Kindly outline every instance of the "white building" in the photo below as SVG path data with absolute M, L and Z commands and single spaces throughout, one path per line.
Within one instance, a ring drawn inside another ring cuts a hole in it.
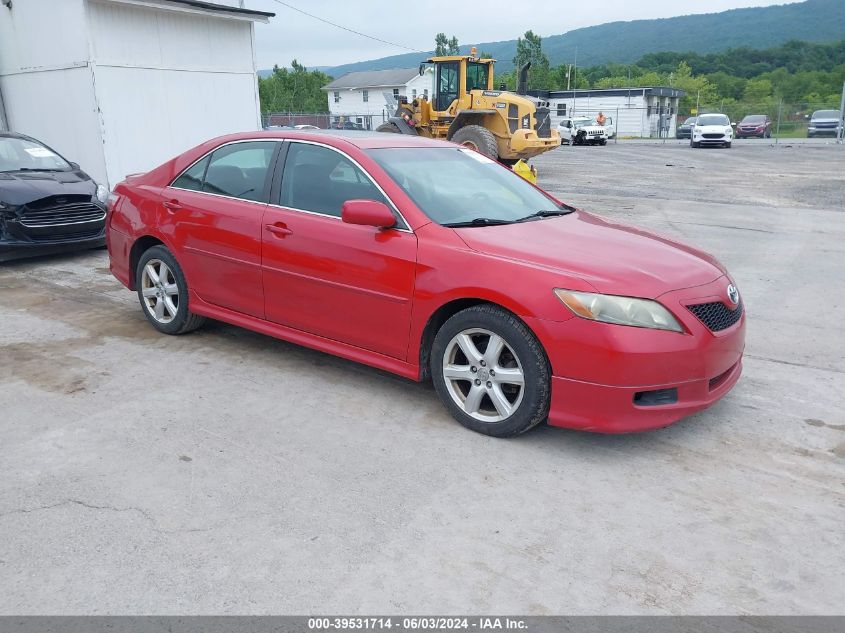
M 257 86 L 254 41 L 254 22 L 266 22 L 274 14 L 244 9 L 240 0 L 87 0 L 0 0 L 0 126 L 40 139 L 86 170 L 98 181 L 113 186 L 127 174 L 147 170 L 208 138 L 236 131 L 260 129 L 260 111 Z
M 567 116 L 576 115 L 595 116 L 602 111 L 613 123 L 618 137 L 674 137 L 679 101 L 686 94 L 683 90 L 667 87 L 647 87 L 645 88 L 632 88 L 548 91 L 529 91 L 533 95 L 550 102 L 552 125 L 556 126 L 560 120 Z
M 433 67 L 427 67 L 421 76 L 418 68 L 408 68 L 377 71 L 366 71 L 349 73 L 340 77 L 323 87 L 327 94 L 329 109 L 333 122 L 351 121 L 367 129 L 374 129 L 395 111 L 395 101 L 401 96 L 407 97 L 409 101 L 422 96 L 430 98 L 433 88 Z M 394 103 L 388 103 L 385 93 L 390 96 Z

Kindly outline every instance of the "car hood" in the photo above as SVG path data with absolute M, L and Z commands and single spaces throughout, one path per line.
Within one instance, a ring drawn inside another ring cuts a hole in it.
M 96 187 L 94 182 L 88 175 L 81 171 L 70 171 L 68 172 L 26 172 L 0 173 L 0 201 L 11 206 L 20 206 L 48 196 L 58 195 L 81 194 L 95 195 Z
M 654 298 L 667 292 L 709 283 L 725 274 L 725 269 L 711 255 L 674 240 L 633 227 L 612 223 L 580 210 L 568 215 L 512 224 L 454 229 L 471 249 L 487 254 L 532 263 L 583 279 L 601 293 Z

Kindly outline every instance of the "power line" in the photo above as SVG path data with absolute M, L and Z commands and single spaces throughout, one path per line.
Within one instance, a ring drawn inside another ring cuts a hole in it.
M 281 0 L 273 0 L 277 3 L 302 14 L 335 27 L 354 34 L 376 41 L 393 46 L 405 49 L 413 52 L 426 53 L 426 51 L 423 51 L 392 42 L 360 32 L 333 22 L 305 11 L 289 4 Z

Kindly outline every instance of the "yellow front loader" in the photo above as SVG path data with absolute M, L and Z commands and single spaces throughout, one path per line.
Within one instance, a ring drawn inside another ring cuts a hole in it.
M 389 120 L 378 127 L 377 131 L 415 135 L 449 140 L 466 146 L 510 166 L 560 146 L 558 131 L 551 128 L 548 104 L 523 95 L 503 90 L 494 90 L 494 59 L 478 59 L 474 47 L 469 56 L 443 56 L 430 58 L 419 68 L 422 75 L 426 63 L 434 66 L 434 92 L 430 101 L 423 96 L 409 102 L 406 97 L 400 97 L 396 113 Z M 520 70 L 520 87 L 517 92 L 524 92 L 528 66 Z

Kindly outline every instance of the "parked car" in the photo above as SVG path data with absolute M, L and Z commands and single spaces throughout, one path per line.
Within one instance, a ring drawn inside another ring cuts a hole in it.
M 99 185 L 76 164 L 68 161 L 57 152 L 34 138 L 20 134 L 0 132 L 0 261 L 100 247 L 106 242 L 104 232 L 107 200 L 109 193 L 105 186 Z
M 744 117 L 736 127 L 736 131 L 735 135 L 737 139 L 754 137 L 765 138 L 770 138 L 772 133 L 772 122 L 768 115 L 760 114 L 748 115 Z
M 346 121 L 344 122 L 336 122 L 331 124 L 331 129 L 346 130 L 362 130 L 364 129 L 361 124 L 350 121 Z
M 807 132 L 808 138 L 819 136 L 837 136 L 843 124 L 839 110 L 818 110 L 813 113 L 810 119 Z
M 294 125 L 295 129 L 302 130 L 315 130 L 322 129 L 317 126 L 308 124 L 300 124 L 295 126 Z
M 681 125 L 676 128 L 676 138 L 679 139 L 687 138 L 691 138 L 692 133 L 692 129 L 696 121 L 696 117 L 688 117 Z
M 693 127 L 690 145 L 693 149 L 703 146 L 721 146 L 727 148 L 731 147 L 733 135 L 733 130 L 729 118 L 723 114 L 712 113 L 698 116 Z
M 293 126 L 285 125 L 268 125 L 263 128 L 265 131 L 269 131 L 286 130 L 294 129 Z
M 606 145 L 608 136 L 605 128 L 596 124 L 595 118 L 586 116 L 575 116 L 562 119 L 559 123 L 557 128 L 561 138 L 561 144 L 576 145 Z
M 142 175 L 134 176 L 117 185 L 107 231 L 111 271 L 127 288 L 136 291 L 145 317 L 158 332 L 180 335 L 200 327 L 207 316 L 418 380 L 431 379 L 446 408 L 465 427 L 497 437 L 515 436 L 547 419 L 551 425 L 605 432 L 629 432 L 661 427 L 714 403 L 731 389 L 741 374 L 745 326 L 744 307 L 734 283 L 721 263 L 702 251 L 637 228 L 621 226 L 562 203 L 500 164 L 465 147 L 415 136 L 372 133 L 351 137 L 312 132 L 239 133 L 207 142 Z M 332 389 L 332 384 L 318 383 L 313 390 Z

